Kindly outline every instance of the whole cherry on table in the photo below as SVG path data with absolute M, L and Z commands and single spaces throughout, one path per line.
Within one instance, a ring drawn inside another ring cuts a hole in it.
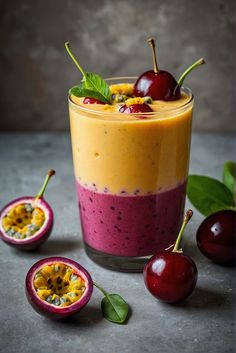
M 183 254 L 183 253 L 179 246 L 185 228 L 193 213 L 192 209 L 185 212 L 184 220 L 175 244 L 173 250 L 166 250 L 160 251 L 150 258 L 150 259 L 145 266 L 143 273 L 146 286 L 152 295 L 159 299 L 168 303 L 176 303 L 183 300 L 189 296 L 195 288 L 197 280 L 197 273 L 198 273 L 196 265 L 192 259 L 188 256 Z
M 231 265 L 235 263 L 236 259 L 236 250 L 235 246 L 236 230 L 236 211 L 227 209 L 216 212 L 205 218 L 199 227 L 197 231 L 197 243 L 198 247 L 203 254 L 214 262 L 221 264 Z

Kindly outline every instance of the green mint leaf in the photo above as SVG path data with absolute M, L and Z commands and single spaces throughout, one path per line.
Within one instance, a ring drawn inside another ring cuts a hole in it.
M 196 175 L 189 175 L 188 179 L 187 188 L 187 195 L 190 201 L 199 212 L 206 216 L 223 209 L 230 209 L 235 205 L 232 193 L 229 190 L 223 183 L 215 179 L 206 176 Z
M 65 46 L 66 50 L 73 61 L 82 74 L 83 76 L 82 81 L 82 85 L 78 87 L 80 87 L 89 90 L 86 95 L 82 95 L 91 98 L 97 98 L 97 96 L 95 97 L 95 93 L 99 94 L 99 98 L 102 102 L 110 104 L 112 101 L 111 92 L 109 86 L 98 74 L 87 72 L 85 72 L 79 63 L 76 59 L 70 48 L 70 44 L 69 42 L 65 42 Z M 79 94 L 78 90 L 76 94 Z M 79 96 L 80 98 L 80 95 L 76 95 Z
M 129 310 L 129 306 L 128 305 L 120 295 L 116 294 L 106 294 L 101 303 L 102 312 L 104 317 L 108 320 L 114 323 L 122 324 L 125 323 Z
M 236 163 L 232 161 L 229 161 L 224 164 L 223 177 L 223 182 L 232 193 L 234 196 L 235 199 L 236 197 Z
M 85 97 L 94 98 L 99 100 L 103 102 L 108 104 L 110 102 L 106 100 L 105 100 L 103 95 L 101 95 L 98 91 L 94 91 L 90 89 L 84 88 L 84 86 L 82 85 L 72 87 L 69 91 L 69 95 L 71 95 L 71 94 L 77 97 Z
M 88 72 L 85 72 L 82 80 L 83 86 L 83 87 L 92 91 L 97 92 L 103 97 L 103 100 L 101 101 L 108 103 L 108 104 L 111 103 L 111 94 L 109 86 L 106 82 L 106 81 L 101 78 L 102 77 L 97 74 Z

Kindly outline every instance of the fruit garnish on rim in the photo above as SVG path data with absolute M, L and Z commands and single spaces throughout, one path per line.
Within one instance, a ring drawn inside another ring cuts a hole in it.
M 106 81 L 102 79 L 100 75 L 93 73 L 89 72 L 85 72 L 75 57 L 70 48 L 69 42 L 65 42 L 65 47 L 69 55 L 75 64 L 82 74 L 83 76 L 81 84 L 73 87 L 69 90 L 69 94 L 78 97 L 85 97 L 83 103 L 86 104 L 112 104 L 112 98 L 109 86 Z
M 35 196 L 27 196 L 16 199 L 7 204 L 0 212 L 0 238 L 9 245 L 24 250 L 33 250 L 47 240 L 51 232 L 53 224 L 53 212 L 49 204 L 45 200 L 43 196 L 46 188 L 51 177 L 55 174 L 55 170 L 49 170 L 42 187 L 38 194 Z
M 181 88 L 184 80 L 187 75 L 195 68 L 205 63 L 204 59 L 201 58 L 191 65 L 180 77 L 177 82 L 172 74 L 167 71 L 159 69 L 157 62 L 157 58 L 155 48 L 155 40 L 151 38 L 147 40 L 150 45 L 152 50 L 153 62 L 154 69 L 147 71 L 140 75 L 136 82 L 134 86 L 134 96 L 139 97 L 150 96 L 154 100 L 159 100 L 170 101 L 179 99 L 181 96 Z
M 26 295 L 29 302 L 34 309 L 40 314 L 52 319 L 63 319 L 79 312 L 89 301 L 92 295 L 93 287 L 96 286 L 104 295 L 101 305 L 103 316 L 108 320 L 114 323 L 122 324 L 126 321 L 129 310 L 129 306 L 119 294 L 108 294 L 100 285 L 93 281 L 88 271 L 78 263 L 70 259 L 63 257 L 51 257 L 40 260 L 31 267 L 27 274 L 25 282 Z
M 147 104 L 144 98 L 131 98 L 127 99 L 125 104 L 120 107 L 119 112 L 128 114 L 137 113 L 142 113 L 153 112 L 152 108 Z
M 179 245 L 185 228 L 193 214 L 193 210 L 188 210 L 185 214 L 183 223 L 175 244 L 172 250 L 166 250 L 160 251 L 150 258 L 144 268 L 144 280 L 147 288 L 153 296 L 168 303 L 176 303 L 183 300 L 189 296 L 195 288 L 197 280 L 197 268 L 193 260 L 188 255 L 184 255 L 182 249 L 179 249 Z

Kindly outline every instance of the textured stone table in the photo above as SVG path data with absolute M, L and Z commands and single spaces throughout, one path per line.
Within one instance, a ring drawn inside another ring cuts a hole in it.
M 146 291 L 141 274 L 115 273 L 97 266 L 85 255 L 82 245 L 73 176 L 69 134 L 0 134 L 0 182 L 1 192 L 0 207 L 17 196 L 32 194 L 36 193 L 48 168 L 56 168 L 57 174 L 50 184 L 46 195 L 55 212 L 55 228 L 50 238 L 36 253 L 24 253 L 15 250 L 0 242 L 0 315 L 1 319 L 0 338 L 0 351 L 6 353 L 49 353 L 53 352 L 62 353 L 67 352 L 74 353 L 85 352 L 124 353 L 159 352 L 204 353 L 208 351 L 215 353 L 234 353 L 234 347 L 234 269 L 215 265 L 202 256 L 195 245 L 195 232 L 202 218 L 197 211 L 186 231 L 185 251 L 196 261 L 199 272 L 197 287 L 193 294 L 180 306 L 170 306 L 157 301 Z M 101 294 L 95 289 L 90 304 L 76 317 L 64 322 L 52 322 L 36 314 L 27 301 L 24 292 L 24 281 L 27 270 L 37 260 L 52 255 L 60 255 L 69 257 L 79 262 L 89 270 L 96 281 L 101 283 L 108 291 L 119 292 L 130 304 L 132 312 L 127 325 L 116 325 L 104 320 L 100 311 Z M 191 157 L 191 172 L 208 174 L 220 179 L 224 161 L 235 157 L 236 145 L 234 135 L 195 134 L 193 138 Z

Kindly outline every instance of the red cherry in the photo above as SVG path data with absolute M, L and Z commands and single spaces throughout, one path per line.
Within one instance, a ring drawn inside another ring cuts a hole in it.
M 167 101 L 179 99 L 181 95 L 180 91 L 180 87 L 179 87 L 177 82 L 173 76 L 168 72 L 163 70 L 159 70 L 158 72 L 151 70 L 142 74 L 137 80 L 134 86 L 134 95 L 138 97 L 150 96 L 154 100 L 163 100 Z
M 174 247 L 172 251 L 168 250 L 160 251 L 148 261 L 144 268 L 144 277 L 145 285 L 152 295 L 159 299 L 168 303 L 176 303 L 183 300 L 189 296 L 195 288 L 197 280 L 197 268 L 193 260 L 178 250 L 178 248 L 184 229 L 193 213 L 191 210 L 188 210 L 185 215 L 184 221 Z
M 83 104 L 105 104 L 105 103 L 97 99 L 88 97 L 85 97 L 83 101 Z
M 153 61 L 154 65 L 154 69 L 143 73 L 137 80 L 134 85 L 134 95 L 140 97 L 149 96 L 155 100 L 175 100 L 180 98 L 180 88 L 177 82 L 173 76 L 168 72 L 163 70 L 159 70 L 157 65 L 157 61 L 155 47 L 155 42 L 151 37 L 148 41 L 152 49 Z
M 157 298 L 168 303 L 175 303 L 184 299 L 190 295 L 196 286 L 197 278 L 197 267 L 191 258 L 180 253 L 168 251 L 160 251 L 149 260 L 144 269 L 144 278 L 147 289 Z
M 224 264 L 230 264 L 235 263 L 236 259 L 235 239 L 236 237 L 236 212 L 232 210 L 222 210 L 210 215 L 202 222 L 197 231 L 197 244 L 201 252 L 207 257 L 213 261 L 217 263 Z
M 200 59 L 190 66 L 181 76 L 177 82 L 172 74 L 167 71 L 161 70 L 158 69 L 157 62 L 154 39 L 150 38 L 148 41 L 152 49 L 153 62 L 154 66 L 154 70 L 147 71 L 140 75 L 134 85 L 134 91 L 133 89 L 134 96 L 140 97 L 149 96 L 154 100 L 159 100 L 170 101 L 179 99 L 181 96 L 181 88 L 184 80 L 187 75 L 196 67 L 201 65 L 205 63 L 204 59 Z
M 130 114 L 131 113 L 138 113 L 153 112 L 152 108 L 147 104 L 145 103 L 141 103 L 143 104 L 135 104 L 128 106 L 125 105 L 125 104 L 120 107 L 119 112 L 124 113 Z

